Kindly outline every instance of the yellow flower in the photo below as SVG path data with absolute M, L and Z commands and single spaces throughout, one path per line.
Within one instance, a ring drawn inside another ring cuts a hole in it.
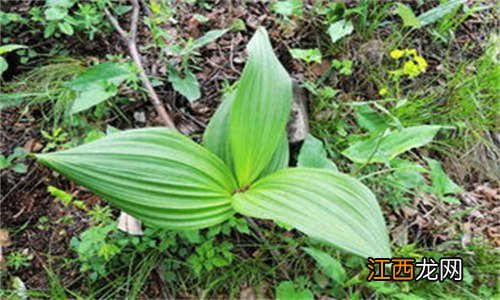
M 408 76 L 409 78 L 413 78 L 419 75 L 421 72 L 418 66 L 412 61 L 406 61 L 403 67 L 403 74 Z
M 404 50 L 394 49 L 396 50 L 391 51 L 390 53 L 390 57 L 394 59 L 398 59 L 404 56 L 405 52 Z
M 414 59 L 415 63 L 416 62 L 420 72 L 425 72 L 428 65 L 425 59 L 426 58 L 424 58 L 420 56 L 415 56 Z
M 413 55 L 415 57 L 419 56 L 418 55 L 416 49 L 405 49 L 405 55 L 408 56 Z
M 379 95 L 382 96 L 386 95 L 388 93 L 388 89 L 384 87 L 385 88 L 381 88 L 378 92 Z

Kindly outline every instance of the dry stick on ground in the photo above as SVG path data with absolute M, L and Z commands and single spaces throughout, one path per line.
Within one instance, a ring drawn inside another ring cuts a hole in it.
M 138 0 L 132 0 L 133 8 L 130 26 L 130 31 L 126 32 L 120 25 L 115 17 L 114 17 L 107 8 L 104 11 L 108 19 L 115 28 L 126 45 L 129 51 L 129 53 L 135 64 L 139 70 L 139 76 L 142 82 L 143 86 L 147 91 L 150 100 L 156 110 L 158 115 L 166 127 L 176 130 L 175 125 L 171 117 L 167 112 L 164 105 L 156 93 L 147 75 L 143 65 L 140 53 L 139 53 L 136 41 L 138 20 L 140 7 Z
M 132 0 L 133 7 L 130 25 L 130 31 L 126 32 L 120 25 L 115 17 L 114 17 L 107 8 L 104 11 L 107 17 L 116 30 L 128 49 L 130 55 L 139 71 L 139 76 L 145 89 L 147 90 L 149 98 L 155 109 L 159 117 L 165 126 L 176 131 L 175 125 L 171 117 L 166 110 L 164 105 L 156 93 L 147 75 L 143 65 L 140 53 L 139 53 L 136 40 L 140 6 L 138 0 Z M 141 235 L 142 233 L 141 225 L 140 221 L 123 212 L 121 212 L 119 217 L 118 228 L 123 231 L 136 235 Z

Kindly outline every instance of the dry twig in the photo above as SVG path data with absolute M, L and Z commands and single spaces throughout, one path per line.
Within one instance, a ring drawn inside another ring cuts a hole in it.
M 166 110 L 164 105 L 156 93 L 147 75 L 142 62 L 141 56 L 138 50 L 136 39 L 137 35 L 137 29 L 140 6 L 138 0 L 132 0 L 133 7 L 130 25 L 130 31 L 128 32 L 123 29 L 115 17 L 110 12 L 107 8 L 104 11 L 107 17 L 116 30 L 127 47 L 130 55 L 139 70 L 139 76 L 141 79 L 143 86 L 147 91 L 151 102 L 156 110 L 158 115 L 166 127 L 176 130 L 175 125 L 171 117 Z

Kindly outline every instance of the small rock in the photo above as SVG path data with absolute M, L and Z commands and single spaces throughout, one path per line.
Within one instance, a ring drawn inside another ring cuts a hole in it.
M 135 111 L 133 115 L 135 121 L 139 123 L 146 123 L 146 116 L 144 112 L 142 111 Z
M 290 143 L 296 143 L 304 140 L 307 136 L 309 132 L 308 115 L 306 107 L 306 103 L 305 94 L 302 88 L 294 83 L 293 94 L 294 100 L 292 104 L 291 115 L 290 120 L 287 127 L 288 137 Z

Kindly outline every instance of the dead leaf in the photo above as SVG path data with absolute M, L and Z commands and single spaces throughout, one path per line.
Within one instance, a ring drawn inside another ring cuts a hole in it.
M 121 212 L 119 217 L 118 224 L 118 229 L 133 235 L 143 235 L 141 223 L 140 221 L 124 212 Z
M 252 287 L 246 287 L 241 290 L 239 299 L 242 300 L 255 300 L 257 299 L 253 289 Z

